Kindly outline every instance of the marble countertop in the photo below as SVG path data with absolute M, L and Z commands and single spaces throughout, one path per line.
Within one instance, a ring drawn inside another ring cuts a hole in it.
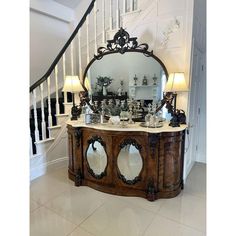
M 140 122 L 136 122 L 135 124 L 127 124 L 127 126 L 123 127 L 120 126 L 122 125 L 114 125 L 109 123 L 99 124 L 85 124 L 82 119 L 79 119 L 75 121 L 67 120 L 69 121 L 65 122 L 73 127 L 85 127 L 99 130 L 118 131 L 136 131 L 140 132 L 140 131 L 144 132 L 153 133 L 172 132 L 177 132 L 186 129 L 187 125 L 180 125 L 180 127 L 173 127 L 169 126 L 169 122 L 163 122 L 163 126 L 159 128 L 152 128 L 142 127 L 140 126 Z

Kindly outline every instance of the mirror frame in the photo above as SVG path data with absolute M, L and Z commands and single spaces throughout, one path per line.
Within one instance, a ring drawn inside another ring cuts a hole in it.
M 94 135 L 96 136 L 92 136 L 87 142 L 88 145 L 85 152 L 85 160 L 87 168 L 88 173 L 93 177 L 98 180 L 103 178 L 103 177 L 107 176 L 108 159 L 108 157 L 106 149 L 106 144 L 102 139 L 100 136 Z M 96 141 L 100 143 L 102 147 L 103 147 L 106 154 L 107 162 L 106 166 L 103 171 L 99 174 L 95 174 L 93 170 L 90 166 L 87 158 L 87 153 L 90 146 L 91 144 L 93 149 L 95 148 L 93 146 Z
M 137 182 L 141 181 L 141 180 L 143 174 L 144 168 L 144 158 L 141 153 L 142 147 L 135 139 L 131 138 L 126 138 L 121 142 L 119 146 L 119 150 L 118 154 L 116 158 L 116 164 L 117 174 L 118 178 L 122 180 L 125 184 L 132 185 L 136 184 Z M 142 167 L 138 175 L 134 179 L 130 180 L 126 179 L 124 175 L 121 172 L 118 165 L 118 157 L 122 148 L 123 148 L 128 145 L 133 145 L 139 152 L 140 156 L 142 160 Z
M 122 28 L 119 29 L 119 30 L 114 36 L 113 40 L 107 40 L 107 47 L 99 47 L 97 50 L 97 55 L 94 55 L 93 59 L 90 61 L 86 68 L 84 72 L 83 77 L 82 85 L 86 93 L 85 97 L 86 95 L 88 98 L 88 91 L 86 87 L 85 88 L 85 83 L 86 75 L 90 67 L 96 60 L 100 60 L 105 56 L 111 54 L 118 53 L 123 54 L 127 52 L 135 52 L 144 54 L 144 56 L 150 57 L 154 58 L 157 62 L 159 62 L 163 69 L 166 75 L 166 76 L 168 80 L 168 72 L 164 64 L 157 56 L 153 54 L 153 49 L 152 51 L 148 51 L 149 46 L 146 43 L 138 44 L 137 39 L 137 37 L 130 37 L 127 31 L 126 31 Z M 86 99 L 87 103 L 89 104 L 88 99 Z

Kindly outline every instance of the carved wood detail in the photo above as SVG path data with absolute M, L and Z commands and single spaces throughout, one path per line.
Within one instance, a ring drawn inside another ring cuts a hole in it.
M 82 135 L 82 133 L 81 128 L 77 128 L 76 130 L 75 128 L 75 133 L 76 143 L 77 147 L 80 147 L 80 143 Z
M 128 145 L 132 145 L 136 147 L 139 151 L 143 148 L 142 147 L 140 144 L 138 144 L 136 140 L 132 138 L 126 138 L 120 145 L 119 144 L 120 148 L 123 148 Z
M 75 145 L 77 139 L 75 135 L 76 129 L 69 125 L 68 128 L 69 140 L 69 163 L 73 162 L 74 169 L 69 166 L 68 172 L 69 178 L 75 181 L 76 186 L 86 185 L 101 191 L 118 195 L 135 196 L 143 197 L 150 201 L 153 201 L 160 198 L 170 198 L 178 195 L 183 187 L 183 169 L 184 141 L 185 131 L 153 134 L 135 131 L 129 132 L 116 131 L 98 130 L 85 127 L 81 128 L 81 146 Z M 134 180 L 126 180 L 122 174 L 117 175 L 119 171 L 117 164 L 117 157 L 121 148 L 128 144 L 132 144 L 139 150 L 143 160 L 143 167 L 139 175 Z M 86 158 L 86 153 L 88 146 L 99 140 L 102 146 L 106 147 L 107 161 L 107 165 L 101 176 L 97 176 L 90 171 Z M 72 147 L 76 149 L 71 154 Z
M 118 32 L 115 34 L 113 39 L 111 40 L 107 40 L 107 47 L 99 47 L 97 51 L 97 55 L 94 55 L 94 58 L 98 60 L 102 59 L 103 56 L 108 52 L 115 52 L 123 54 L 129 50 L 140 50 L 144 55 L 149 56 L 153 54 L 153 51 L 148 51 L 149 46 L 147 45 L 149 44 L 143 43 L 138 45 L 137 38 L 138 37 L 130 37 L 129 33 L 122 28 L 120 28 Z
M 121 151 L 122 147 L 123 148 L 128 145 L 131 145 L 135 146 L 136 149 L 140 151 L 142 150 L 142 146 L 139 144 L 138 144 L 136 140 L 132 138 L 126 138 L 126 139 L 122 141 L 122 144 L 121 142 L 119 146 Z M 132 180 L 127 180 L 124 175 L 122 175 L 118 167 L 117 168 L 117 174 L 118 176 L 125 184 L 132 185 L 136 184 L 138 181 L 141 181 L 141 173 Z
M 83 175 L 81 169 L 79 168 L 75 176 L 75 181 L 74 179 L 75 185 L 76 186 L 81 186 L 82 184 Z
M 157 197 L 157 191 L 154 184 L 154 180 L 151 176 L 151 178 L 149 178 L 147 186 L 147 199 L 150 201 L 154 201 Z
M 87 160 L 87 151 L 90 145 L 92 145 L 93 150 L 95 151 L 96 149 L 94 146 L 94 144 L 96 141 L 100 143 L 103 147 L 105 151 L 106 149 L 106 144 L 102 139 L 100 136 L 96 135 L 95 136 L 91 136 L 93 137 L 87 141 L 88 145 L 86 152 L 86 157 L 87 169 L 90 174 L 96 179 L 101 179 L 108 174 L 106 172 L 106 166 L 105 169 L 101 174 L 95 174 L 93 170 L 91 169 Z
M 151 157 L 154 159 L 156 155 L 156 152 L 159 139 L 159 134 L 150 134 L 149 137 L 149 144 L 151 153 Z

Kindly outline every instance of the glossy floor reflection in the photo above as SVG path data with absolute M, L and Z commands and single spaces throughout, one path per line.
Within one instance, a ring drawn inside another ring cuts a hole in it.
M 154 202 L 150 202 L 144 199 L 135 197 L 124 197 L 111 195 L 99 192 L 88 187 L 75 187 L 74 183 L 67 178 L 67 168 L 62 168 L 49 174 L 43 176 L 32 182 L 30 187 L 31 197 L 30 207 L 31 211 L 30 216 L 30 236 L 76 236 L 138 236 L 204 236 L 206 229 L 206 165 L 196 162 L 188 178 L 184 191 L 178 197 L 171 199 L 161 199 Z

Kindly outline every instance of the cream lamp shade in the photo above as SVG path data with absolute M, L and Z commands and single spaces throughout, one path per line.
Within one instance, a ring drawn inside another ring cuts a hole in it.
M 85 79 L 85 80 L 84 84 L 87 90 L 90 91 L 91 91 L 91 85 L 89 80 L 87 76 Z
M 178 73 L 171 73 L 168 78 L 168 80 L 166 84 L 164 92 L 181 92 L 188 91 L 188 88 L 185 80 L 184 73 L 180 72 Z
M 64 84 L 62 91 L 65 92 L 69 92 L 74 93 L 82 91 L 84 91 L 84 90 L 81 84 L 78 76 L 66 76 Z

